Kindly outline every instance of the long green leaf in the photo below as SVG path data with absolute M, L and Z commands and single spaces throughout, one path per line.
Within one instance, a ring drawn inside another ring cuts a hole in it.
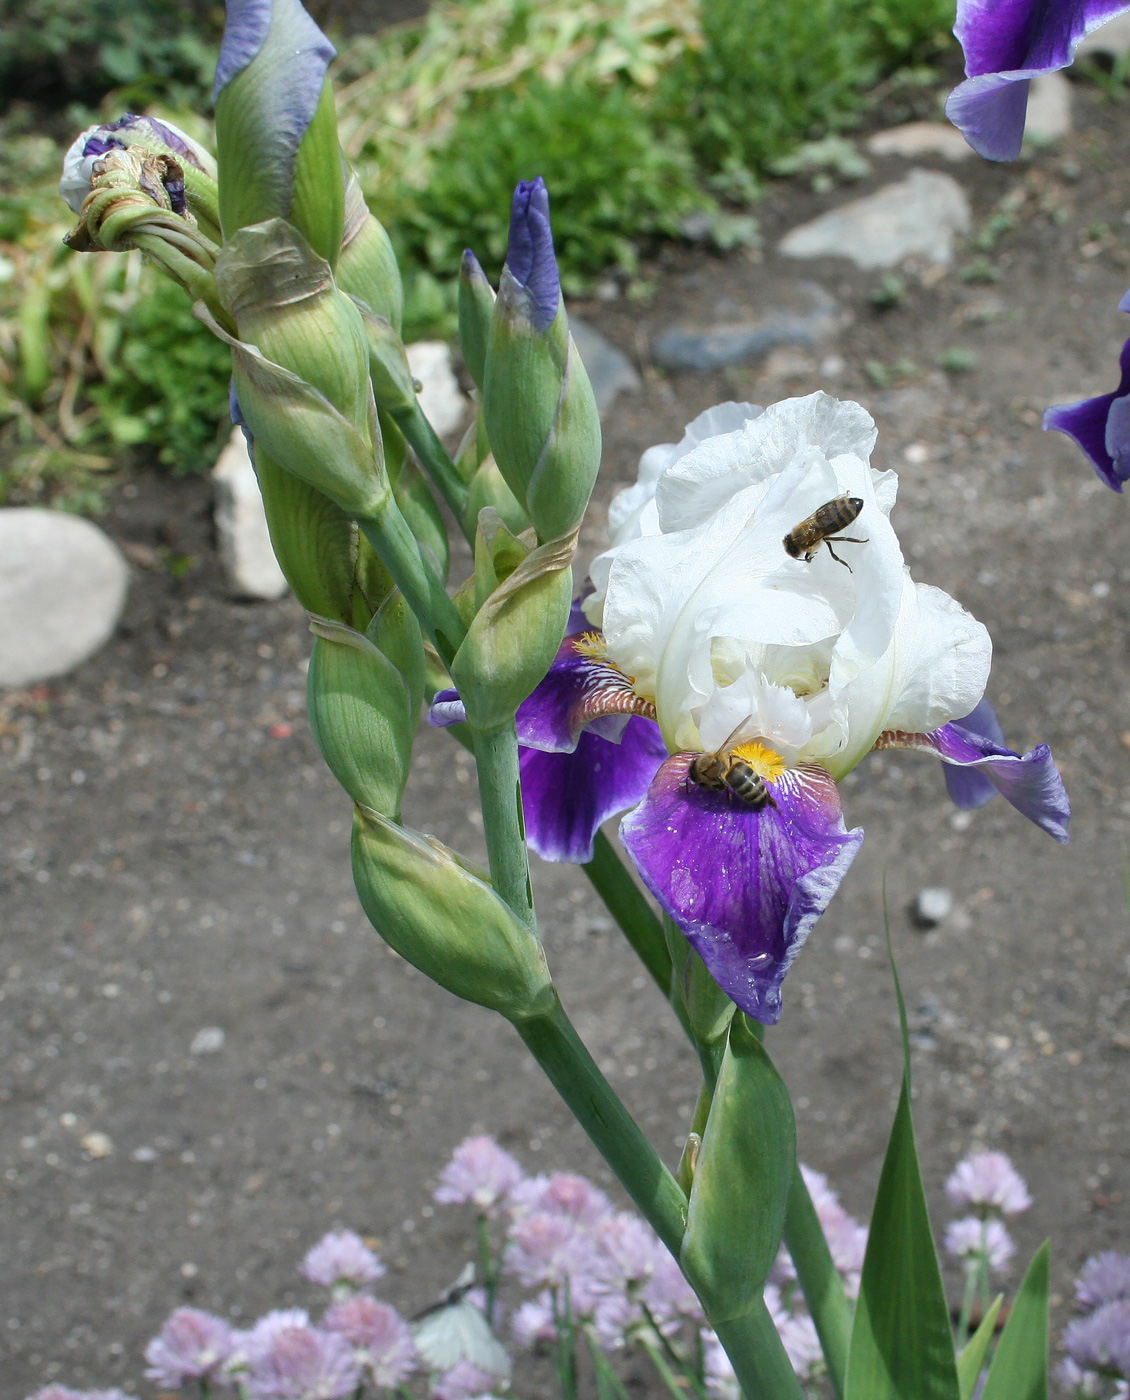
M 978 1379 L 992 1338 L 994 1334 L 1003 1296 L 999 1294 L 989 1309 L 978 1328 L 961 1353 L 957 1361 L 961 1400 L 971 1400 Z
M 990 1370 L 982 1400 L 1048 1400 L 1048 1300 L 1050 1243 L 1045 1241 L 1033 1258 L 1016 1297 Z
M 910 1101 L 910 1064 L 905 1008 L 892 954 L 891 961 L 903 1039 L 905 1076 L 876 1196 L 849 1351 L 844 1400 L 960 1400 L 957 1369 L 948 1308 L 929 1219 L 915 1143 Z

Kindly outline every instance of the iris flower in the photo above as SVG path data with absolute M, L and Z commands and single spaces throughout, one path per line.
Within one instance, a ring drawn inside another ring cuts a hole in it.
M 772 405 L 724 404 L 696 418 L 679 444 L 651 448 L 641 460 L 639 481 L 612 501 L 610 548 L 592 563 L 592 584 L 548 675 L 517 712 L 529 844 L 547 860 L 590 860 L 594 833 L 608 816 L 626 810 L 619 833 L 644 882 L 736 1005 L 766 1024 L 780 1019 L 782 979 L 860 848 L 864 832 L 845 828 L 837 783 L 872 750 L 900 748 L 932 753 L 944 761 L 957 805 L 977 808 L 998 792 L 1059 841 L 1066 841 L 1070 806 L 1046 744 L 1022 756 L 1007 748 L 985 693 L 992 647 L 984 627 L 944 592 L 911 580 L 890 521 L 897 479 L 868 465 L 877 430 L 864 408 L 817 393 Z M 822 545 L 809 563 L 786 552 L 784 537 L 821 506 L 844 494 L 862 503 L 847 540 L 835 544 L 842 564 Z M 715 790 L 695 780 L 694 759 L 720 751 L 737 759 L 762 783 L 763 800 L 750 804 L 728 785 Z M 464 718 L 458 695 L 439 692 L 430 719 L 441 726 Z

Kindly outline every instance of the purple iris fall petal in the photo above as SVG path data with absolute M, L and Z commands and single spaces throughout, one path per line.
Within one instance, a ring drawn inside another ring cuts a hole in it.
M 943 774 L 949 796 L 956 806 L 963 810 L 975 810 L 983 806 L 996 795 L 997 789 L 988 777 L 977 767 L 962 767 L 942 762 Z M 1012 753 L 1005 746 L 1004 735 L 994 708 L 988 700 L 983 698 L 972 712 L 955 723 L 963 729 L 996 746 L 1001 753 Z
M 1021 151 L 1030 79 L 1069 66 L 1083 37 L 1130 6 L 1130 0 L 959 0 L 954 32 L 964 50 L 967 79 L 952 92 L 946 104 L 946 114 L 977 152 L 990 160 L 1013 160 Z
M 1121 379 L 1118 388 L 1113 392 L 1073 403 L 1054 406 L 1045 411 L 1042 428 L 1061 432 L 1072 438 L 1090 460 L 1101 480 L 1113 490 L 1121 492 L 1125 481 L 1130 478 L 1130 339 L 1127 339 L 1120 356 Z M 1127 306 L 1120 303 L 1120 309 L 1127 310 Z
M 699 953 L 714 979 L 742 1010 L 769 1025 L 781 1015 L 781 983 L 816 920 L 828 905 L 862 842 L 863 830 L 845 831 L 837 789 L 829 774 L 815 766 L 790 769 L 769 786 L 775 805 L 756 810 L 725 793 L 713 792 L 688 781 L 691 754 L 681 753 L 669 758 L 659 770 L 642 804 L 622 821 L 621 837 L 649 889 Z
M 531 848 L 546 861 L 582 863 L 593 859 L 593 838 L 606 819 L 640 803 L 667 752 L 657 724 L 647 719 L 631 717 L 618 744 L 590 732 L 582 733 L 573 753 L 545 752 L 527 746 L 521 749 L 520 766 L 527 839 Z
M 545 678 L 519 708 L 516 717 L 519 741 L 524 744 L 548 752 L 569 753 L 575 749 L 582 731 L 587 727 L 604 739 L 618 740 L 632 714 L 654 719 L 654 706 L 636 695 L 626 677 L 611 664 L 597 660 L 578 649 L 578 636 L 567 636 Z
M 457 690 L 450 688 L 435 692 L 426 721 L 434 727 L 449 727 L 453 725 L 466 722 L 466 710 Z
M 530 316 L 536 332 L 544 332 L 557 315 L 560 295 L 559 275 L 555 257 L 549 211 L 549 199 L 544 180 L 539 176 L 532 181 L 520 181 L 513 196 L 506 265 L 516 282 L 525 289 L 530 299 Z

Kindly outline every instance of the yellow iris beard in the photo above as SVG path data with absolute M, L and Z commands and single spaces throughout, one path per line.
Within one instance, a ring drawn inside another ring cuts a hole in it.
M 578 654 L 599 662 L 608 662 L 606 646 L 602 637 L 597 633 L 589 631 L 583 634 L 573 642 L 574 651 Z
M 736 757 L 747 763 L 754 772 L 767 781 L 778 781 L 787 769 L 787 764 L 780 754 L 770 747 L 756 740 L 737 745 L 731 752 Z

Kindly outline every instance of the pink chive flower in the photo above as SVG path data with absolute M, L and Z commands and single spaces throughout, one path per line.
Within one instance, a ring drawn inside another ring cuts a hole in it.
M 654 1272 L 660 1252 L 665 1252 L 653 1230 L 641 1219 L 629 1212 L 619 1212 L 598 1218 L 592 1228 L 593 1237 L 614 1268 L 621 1288 L 635 1288 L 645 1284 Z
M 1065 1329 L 1062 1335 L 1063 1346 L 1072 1360 L 1081 1368 L 1126 1378 L 1130 1377 L 1130 1300 L 1105 1304 L 1086 1316 L 1074 1319 Z
M 435 1202 L 443 1204 L 470 1204 L 483 1213 L 492 1215 L 507 1204 L 511 1195 L 525 1178 L 519 1163 L 490 1137 L 483 1135 L 466 1138 L 456 1149 L 451 1160 L 440 1174 L 439 1185 L 433 1195 Z
M 242 1379 L 252 1400 L 341 1400 L 355 1390 L 361 1382 L 361 1369 L 347 1340 L 342 1335 L 299 1324 L 275 1328 L 248 1348 L 247 1370 Z
M 1013 1215 L 1028 1209 L 1033 1202 L 1026 1185 L 1005 1154 L 998 1152 L 983 1152 L 974 1154 L 959 1163 L 947 1181 L 945 1188 L 950 1201 L 957 1207 L 972 1207 L 977 1214 L 984 1215 L 995 1212 L 1005 1215 Z
M 1113 1251 L 1106 1251 L 1088 1259 L 1083 1266 L 1075 1286 L 1077 1300 L 1082 1307 L 1095 1308 L 1107 1303 L 1130 1299 L 1130 1256 L 1119 1254 Z
M 807 1313 L 793 1313 L 774 1319 L 783 1344 L 797 1376 L 803 1380 L 813 1379 L 820 1371 L 824 1365 L 823 1353 L 813 1320 Z
M 609 1262 L 592 1238 L 567 1217 L 540 1211 L 520 1218 L 512 1228 L 504 1265 L 525 1287 L 569 1288 L 574 1312 L 586 1311 L 588 1302 L 606 1291 L 611 1271 Z
M 1078 1366 L 1076 1362 L 1070 1358 L 1065 1358 L 1056 1369 L 1056 1374 L 1063 1389 L 1073 1396 L 1096 1397 L 1101 1395 L 1102 1379 L 1096 1372 L 1088 1371 Z
M 568 1173 L 554 1173 L 548 1176 L 541 1175 L 526 1180 L 512 1193 L 514 1204 L 528 1213 L 541 1212 L 565 1217 L 589 1227 L 602 1217 L 612 1213 L 612 1205 L 606 1194 L 582 1176 Z
M 704 1373 L 707 1392 L 712 1400 L 740 1400 L 740 1391 L 732 1365 L 726 1353 L 712 1330 L 704 1328 L 701 1334 L 704 1350 Z
M 511 1318 L 511 1333 L 517 1345 L 523 1349 L 533 1350 L 543 1345 L 549 1345 L 556 1340 L 557 1334 L 552 1297 L 550 1290 L 543 1290 L 535 1299 L 526 1301 L 517 1308 Z
M 300 1271 L 311 1282 L 340 1291 L 350 1291 L 363 1288 L 382 1276 L 385 1270 L 377 1255 L 367 1247 L 358 1235 L 348 1230 L 330 1231 L 308 1251 L 300 1266 Z
M 657 1253 L 652 1275 L 641 1291 L 641 1299 L 648 1309 L 660 1331 L 667 1335 L 677 1330 L 685 1320 L 701 1325 L 703 1315 L 700 1302 L 682 1274 L 677 1263 L 666 1249 L 659 1249 Z
M 236 1346 L 236 1334 L 230 1325 L 221 1318 L 195 1308 L 182 1307 L 175 1310 L 165 1322 L 159 1334 L 147 1344 L 144 1355 L 147 1362 L 146 1378 L 160 1386 L 177 1389 L 187 1381 L 209 1382 L 218 1378 Z
M 361 1293 L 335 1304 L 325 1314 L 321 1325 L 327 1330 L 341 1335 L 354 1347 L 355 1360 L 370 1374 L 377 1387 L 393 1389 L 403 1382 L 417 1364 L 417 1355 L 408 1324 L 393 1307 Z
M 490 1395 L 501 1378 L 492 1372 L 482 1369 L 465 1359 L 433 1381 L 431 1393 L 435 1400 L 483 1400 Z
M 944 1234 L 944 1244 L 947 1251 L 962 1260 L 967 1270 L 975 1269 L 978 1265 L 981 1254 L 985 1252 L 990 1272 L 1005 1272 L 1015 1251 L 1015 1246 L 1006 1228 L 1000 1220 L 993 1218 L 966 1217 L 949 1223 Z
M 38 1390 L 29 1400 L 134 1400 L 118 1388 L 93 1391 L 79 1391 L 57 1384 L 52 1384 Z
M 837 1269 L 845 1277 L 857 1276 L 862 1269 L 868 1234 L 867 1227 L 860 1225 L 841 1205 L 837 1193 L 830 1188 L 825 1175 L 802 1165 L 801 1171 L 810 1193 Z

